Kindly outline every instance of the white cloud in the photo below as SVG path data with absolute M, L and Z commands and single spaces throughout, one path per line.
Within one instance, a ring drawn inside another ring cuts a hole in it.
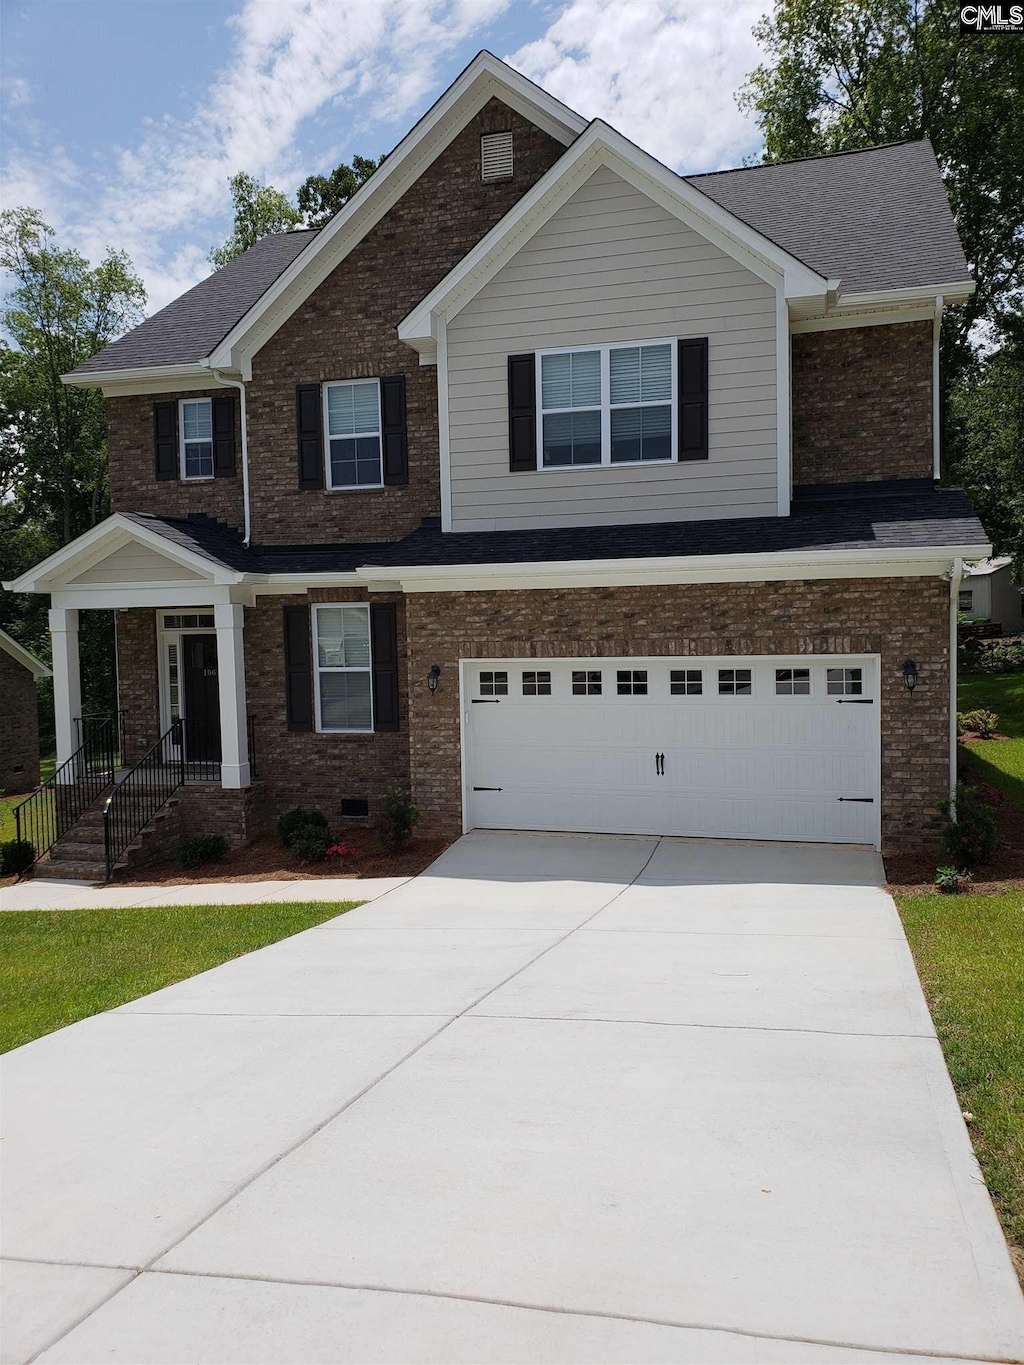
M 4 96 L 9 106 L 14 107 L 20 107 L 31 103 L 33 98 L 30 84 L 25 78 L 15 77 L 4 80 Z
M 759 142 L 758 129 L 737 110 L 735 93 L 761 57 L 750 29 L 768 6 L 761 0 L 584 0 L 571 0 L 543 35 L 506 58 L 515 67 L 588 118 L 600 117 L 676 170 L 695 172 L 737 165 Z

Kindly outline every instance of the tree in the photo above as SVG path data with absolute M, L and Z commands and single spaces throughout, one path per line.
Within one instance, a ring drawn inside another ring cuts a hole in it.
M 363 157 L 357 154 L 353 157 L 352 164 L 341 163 L 327 176 L 314 175 L 307 178 L 299 188 L 297 196 L 298 207 L 309 227 L 319 228 L 325 225 L 344 205 L 385 159 L 383 155 L 376 159 Z
M 0 323 L 13 344 L 0 341 L 0 578 L 11 578 L 97 523 L 108 513 L 105 408 L 99 390 L 64 386 L 59 378 L 142 319 L 146 292 L 125 254 L 111 250 L 95 268 L 79 252 L 58 247 L 53 231 L 35 209 L 17 208 L 0 214 L 0 266 L 7 274 L 10 287 L 0 311 Z M 89 707 L 112 701 L 112 634 L 106 614 L 89 612 L 83 618 L 83 678 Z M 45 599 L 1 594 L 0 623 L 27 646 L 49 657 Z
M 232 233 L 222 245 L 211 250 L 208 260 L 218 269 L 248 249 L 268 234 L 290 230 L 300 224 L 302 216 L 285 195 L 271 186 L 262 184 L 246 172 L 238 172 L 229 180 L 234 208 L 234 225 Z
M 963 350 L 972 327 L 980 318 L 998 326 L 1024 285 L 1024 41 L 999 35 L 960 37 L 956 0 L 775 0 L 774 10 L 753 31 L 770 58 L 752 73 L 739 96 L 740 106 L 756 114 L 764 135 L 765 162 L 857 149 L 894 141 L 929 137 L 934 147 L 978 291 L 949 328 L 947 353 L 957 366 L 970 360 Z

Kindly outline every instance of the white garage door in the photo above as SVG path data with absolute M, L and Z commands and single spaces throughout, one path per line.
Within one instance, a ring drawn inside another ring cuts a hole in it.
M 518 660 L 465 663 L 463 673 L 468 827 L 869 843 L 878 842 L 880 749 L 875 659 L 807 657 L 797 658 Z

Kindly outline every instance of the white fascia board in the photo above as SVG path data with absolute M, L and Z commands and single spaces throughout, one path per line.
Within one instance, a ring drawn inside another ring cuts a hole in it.
M 938 283 L 927 286 L 917 286 L 853 293 L 842 293 L 839 303 L 840 309 L 914 301 L 924 304 L 930 302 L 941 296 L 947 304 L 960 302 L 970 297 L 977 290 L 974 281 L 959 281 L 954 283 Z
M 215 368 L 237 368 L 248 377 L 252 355 L 375 225 L 491 98 L 500 99 L 564 145 L 572 143 L 587 126 L 586 120 L 487 51 L 479 53 L 332 220 L 310 242 L 212 352 L 208 362 Z
M 228 584 L 241 582 L 247 575 L 215 563 L 171 541 L 143 524 L 118 514 L 114 514 L 13 580 L 2 584 L 8 591 L 25 592 L 43 592 L 68 586 L 69 581 L 117 549 L 133 540 L 146 545 L 165 558 L 201 574 L 210 582 Z
M 52 676 L 51 670 L 5 631 L 0 628 L 0 648 L 17 662 L 31 672 L 35 678 L 47 677 Z
M 206 361 L 199 361 L 195 363 L 98 371 L 81 374 L 72 372 L 61 376 L 61 381 L 65 386 L 84 387 L 97 387 L 112 394 L 120 392 L 139 393 L 206 387 L 210 387 L 210 373 Z
M 434 567 L 414 566 L 356 570 L 362 582 L 392 579 L 406 592 L 473 591 L 713 582 L 754 582 L 809 578 L 831 578 L 931 576 L 947 573 L 954 559 L 969 554 L 977 557 L 979 546 L 952 546 L 883 551 L 873 549 L 838 552 L 817 551 L 744 555 L 689 556 L 580 561 L 555 561 L 537 564 L 515 563 Z
M 601 120 L 594 120 L 573 145 L 431 292 L 398 325 L 399 338 L 420 351 L 436 345 L 436 318 L 443 314 L 449 321 L 571 196 L 596 168 L 604 164 L 774 287 L 782 284 L 786 297 L 826 298 L 830 282 L 731 214 Z

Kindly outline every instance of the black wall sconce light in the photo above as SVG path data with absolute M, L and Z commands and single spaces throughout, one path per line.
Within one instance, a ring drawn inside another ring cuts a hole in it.
M 906 689 L 912 693 L 918 683 L 918 668 L 915 661 L 909 659 L 904 662 L 902 672 L 903 682 Z
M 441 675 L 441 667 L 435 663 L 431 667 L 427 675 L 427 686 L 431 693 L 435 693 L 438 687 Z

